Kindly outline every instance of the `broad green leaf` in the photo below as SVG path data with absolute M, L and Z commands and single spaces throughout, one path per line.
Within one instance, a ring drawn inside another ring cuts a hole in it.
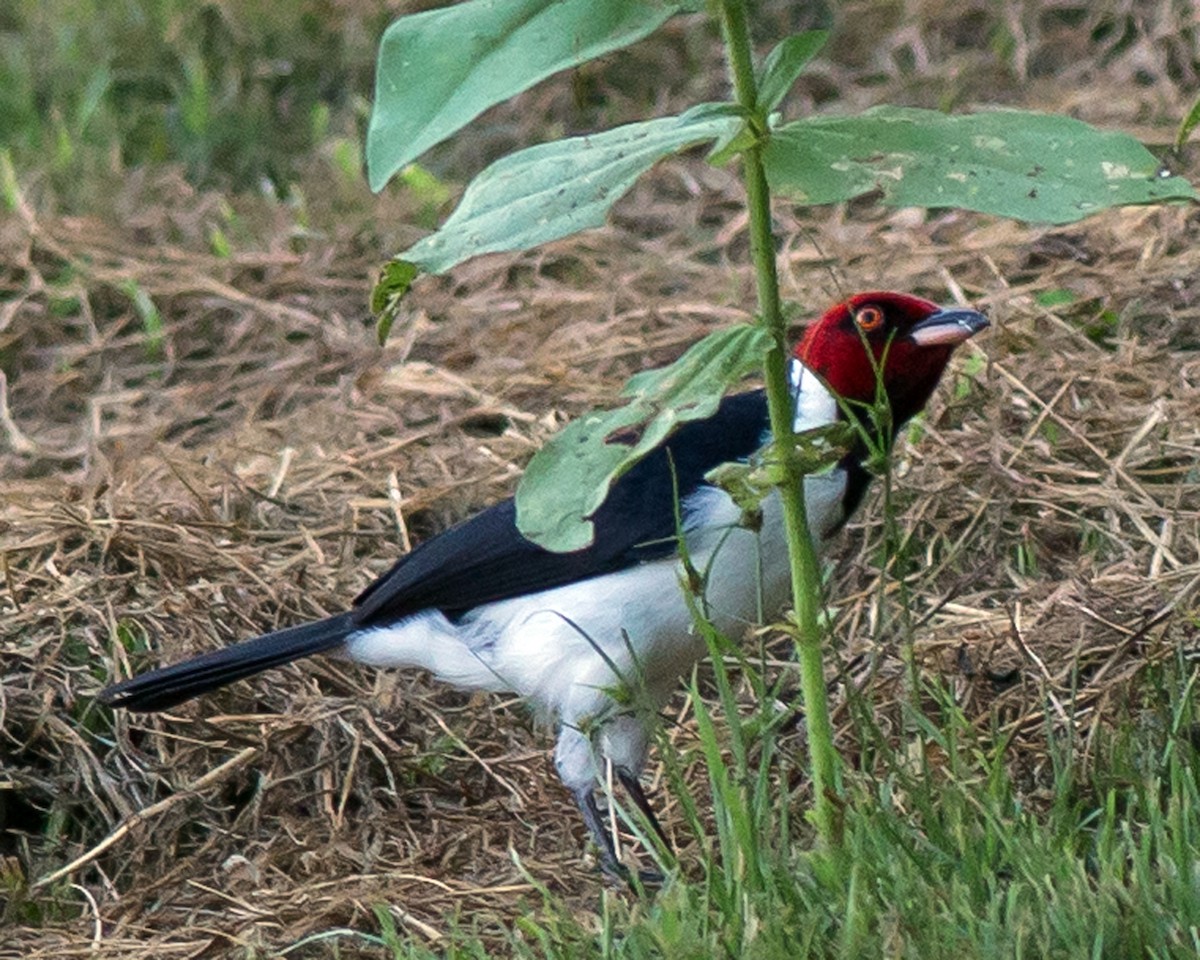
M 956 116 L 909 108 L 880 107 L 855 117 L 810 117 L 775 129 L 763 154 L 771 189 L 803 204 L 840 202 L 877 189 L 884 202 L 893 206 L 958 207 L 1030 221 L 1068 223 L 1116 205 L 1151 203 L 1198 197 L 1186 179 L 1161 174 L 1158 160 L 1138 142 L 1124 133 L 1101 131 L 1072 118 L 1022 111 L 1002 111 Z
M 612 483 L 685 421 L 703 418 L 714 412 L 726 389 L 760 367 L 771 338 L 759 325 L 741 324 L 710 334 L 665 368 L 640 373 L 629 380 L 622 392 L 631 402 L 614 410 L 592 412 L 575 420 L 546 444 L 530 463 L 518 487 L 516 497 L 518 527 L 526 537 L 548 549 L 563 552 L 586 548 L 595 535 L 589 518 L 602 503 Z
M 784 38 L 768 55 L 762 65 L 758 82 L 758 104 L 765 114 L 774 109 L 788 92 L 806 64 L 824 45 L 828 37 L 828 31 L 815 30 Z
M 694 144 L 719 137 L 739 122 L 725 105 L 706 104 L 691 109 L 683 115 L 630 124 L 598 134 L 541 144 L 504 157 L 481 172 L 467 189 L 457 208 L 437 232 L 423 239 L 391 262 L 405 265 L 402 288 L 395 284 L 380 290 L 394 278 L 394 269 L 387 271 L 372 297 L 373 305 L 394 308 L 417 272 L 440 273 L 467 259 L 480 254 L 526 248 L 602 224 L 611 205 L 626 192 L 639 175 L 664 156 Z
M 661 158 L 690 145 L 718 137 L 738 121 L 723 106 L 709 104 L 693 108 L 683 115 L 629 124 L 602 133 L 556 141 L 521 150 L 490 165 L 471 182 L 457 208 L 437 232 L 425 238 L 399 256 L 425 272 L 440 273 L 469 258 L 484 253 L 526 248 L 603 224 L 607 211 L 644 171 Z
M 393 174 L 486 110 L 559 71 L 639 41 L 688 4 L 666 0 L 507 0 L 472 0 L 398 19 L 384 32 L 378 57 L 375 98 L 367 135 L 367 175 L 372 189 L 379 191 Z

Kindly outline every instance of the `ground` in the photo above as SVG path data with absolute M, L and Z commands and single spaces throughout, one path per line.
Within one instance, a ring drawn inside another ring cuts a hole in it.
M 313 199 L 326 230 L 302 231 L 287 205 L 244 199 L 238 214 L 250 227 L 227 257 L 208 242 L 225 200 L 167 168 L 133 176 L 107 215 L 68 216 L 41 206 L 33 182 L 0 223 L 0 534 L 3 683 L 0 705 L 0 877 L 9 898 L 0 957 L 244 956 L 339 928 L 376 929 L 374 907 L 388 903 L 400 929 L 436 947 L 457 915 L 487 937 L 527 910 L 537 883 L 592 910 L 598 877 L 571 800 L 554 778 L 547 736 L 519 702 L 446 690 L 419 675 L 368 671 L 326 659 L 297 664 L 155 717 L 111 715 L 92 700 L 104 683 L 150 666 L 339 609 L 406 547 L 510 491 L 532 451 L 569 417 L 610 400 L 629 373 L 666 362 L 705 332 L 752 315 L 753 288 L 738 173 L 690 155 L 661 164 L 618 206 L 610 226 L 524 254 L 487 257 L 420 284 L 386 348 L 375 344 L 366 296 L 380 262 L 419 234 L 404 196 Z M 1148 666 L 1196 651 L 1200 635 L 1200 212 L 1190 205 L 1123 209 L 1062 229 L 947 211 L 890 210 L 864 201 L 832 209 L 777 208 L 781 280 L 798 327 L 848 291 L 888 287 L 985 310 L 994 326 L 959 353 L 927 415 L 898 445 L 892 485 L 901 554 L 881 571 L 884 507 L 879 489 L 830 554 L 831 689 L 841 749 L 851 767 L 862 758 L 852 707 L 865 698 L 889 737 L 900 738 L 906 637 L 922 674 L 940 680 L 973 724 L 1006 748 L 1015 779 L 1035 804 L 1049 782 L 1048 732 L 1074 729 L 1087 764 L 1101 731 L 1128 715 Z M 892 30 L 869 58 L 837 47 L 801 85 L 792 109 L 857 109 L 871 102 L 995 101 L 1063 111 L 1164 144 L 1195 93 L 1195 76 L 1167 70 L 1175 39 L 1140 20 L 1136 42 L 1102 56 L 1075 56 L 1080 29 L 1027 14 L 1005 58 L 946 29 Z M 691 700 L 680 693 L 667 724 L 699 801 L 706 790 Z M 792 707 L 790 642 L 779 631 L 751 639 Z M 685 870 L 695 844 L 653 764 L 648 779 Z M 558 109 L 571 93 L 549 85 L 484 122 Z M 789 779 L 797 810 L 808 801 L 802 769 Z M 1170 161 L 1196 180 L 1194 152 Z M 799 729 L 783 741 L 802 757 Z

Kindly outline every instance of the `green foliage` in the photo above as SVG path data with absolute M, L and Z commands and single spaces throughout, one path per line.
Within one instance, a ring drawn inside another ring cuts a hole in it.
M 420 271 L 415 265 L 407 261 L 397 259 L 385 264 L 371 294 L 371 309 L 378 316 L 377 335 L 381 346 L 385 343 L 397 314 L 399 303 Z
M 81 204 L 80 184 L 101 189 L 131 166 L 182 161 L 195 183 L 217 182 L 241 188 L 269 181 L 282 193 L 321 138 L 354 124 L 352 90 L 368 88 L 372 51 L 369 40 L 382 28 L 382 14 L 374 13 L 365 24 L 353 10 L 335 11 L 319 0 L 279 5 L 261 0 L 235 0 L 220 4 L 192 4 L 176 0 L 10 0 L 0 18 L 0 147 L 9 151 L 16 166 L 47 169 L 67 204 Z
M 1112 309 L 1106 308 L 1099 311 L 1084 327 L 1085 335 L 1096 344 L 1110 350 L 1115 349 L 1112 341 L 1116 334 L 1120 325 L 1120 316 Z
M 1126 134 L 1100 131 L 1070 117 L 1010 110 L 956 116 L 909 108 L 877 107 L 856 117 L 809 117 L 781 126 L 772 133 L 763 158 L 772 190 L 799 202 L 811 204 L 837 202 L 878 189 L 882 202 L 895 206 L 958 207 L 1028 221 L 1062 223 L 1076 221 L 1108 207 L 1197 197 L 1189 182 L 1180 177 L 1160 176 L 1157 158 Z
M 215 224 L 209 227 L 209 246 L 213 255 L 219 258 L 226 259 L 231 256 L 232 250 L 228 236 L 222 228 Z
M 1051 309 L 1072 304 L 1078 299 L 1073 291 L 1063 288 L 1055 288 L 1039 292 L 1035 298 L 1038 305 Z
M 953 394 L 955 401 L 962 400 L 971 394 L 974 384 L 981 379 L 987 367 L 987 358 L 981 353 L 973 353 L 968 355 L 957 371 Z
M 800 203 L 834 203 L 877 191 L 885 204 L 933 207 L 954 206 L 1027 220 L 1056 223 L 1072 222 L 1111 206 L 1196 198 L 1189 182 L 1162 172 L 1153 155 L 1126 134 L 1098 131 L 1072 118 L 1009 110 L 954 117 L 925 110 L 879 107 L 854 117 L 809 117 L 774 126 L 770 114 L 826 39 L 824 32 L 801 33 L 781 40 L 757 69 L 752 68 L 743 3 L 727 0 L 710 8 L 722 24 L 738 97 L 732 104 L 705 104 L 684 113 L 521 150 L 490 165 L 471 183 L 458 207 L 440 229 L 396 257 L 373 292 L 381 340 L 386 338 L 400 303 L 420 272 L 440 273 L 477 254 L 525 248 L 601 224 L 612 204 L 658 159 L 700 142 L 716 141 L 709 160 L 721 164 L 740 154 L 746 162 L 751 207 L 767 210 L 763 168 L 772 189 Z M 499 3 L 476 1 L 400 19 L 388 31 L 380 48 L 377 91 L 367 151 L 371 185 L 378 190 L 391 175 L 494 103 L 528 88 L 551 73 L 628 45 L 649 33 L 682 6 L 674 3 L 638 4 L 623 0 L 509 0 Z M 531 485 L 523 485 L 521 523 L 523 533 L 551 549 L 572 550 L 590 541 L 586 518 L 616 476 L 652 447 L 640 442 L 628 456 L 608 441 L 608 424 L 644 422 L 645 413 L 632 411 L 573 426 L 566 440 L 547 445 L 529 466 L 537 485 L 537 510 L 529 510 Z M 764 325 L 780 315 L 775 283 L 759 284 Z M 760 262 L 770 247 L 769 229 L 753 243 Z M 672 425 L 685 419 L 665 411 L 655 419 Z M 601 465 L 585 475 L 580 466 L 591 457 Z
M 367 140 L 368 176 L 372 189 L 380 190 L 393 174 L 490 107 L 530 87 L 559 70 L 576 66 L 641 39 L 686 5 L 666 0 L 650 4 L 640 0 L 515 0 L 474 0 L 398 19 L 387 29 L 380 44 L 374 103 Z
M 727 463 L 714 468 L 705 477 L 705 481 L 726 491 L 746 516 L 757 514 L 762 499 L 783 481 L 786 460 L 801 474 L 806 476 L 820 473 L 832 467 L 852 449 L 858 434 L 856 426 L 846 421 L 839 421 L 797 433 L 789 444 L 769 444 L 747 462 Z
M 10 149 L 0 149 L 0 199 L 3 203 L 6 210 L 11 213 L 17 211 L 20 201 L 20 191 Z
M 400 180 L 410 189 L 421 208 L 419 218 L 426 227 L 435 227 L 438 212 L 450 200 L 452 191 L 448 185 L 436 177 L 433 173 L 416 163 L 411 163 L 400 172 Z
M 758 101 L 761 109 L 768 112 L 775 109 L 794 84 L 804 67 L 821 49 L 828 38 L 827 31 L 809 31 L 785 38 L 764 59 L 757 82 L 758 90 Z
M 1199 97 L 1182 120 L 1178 129 L 1174 145 L 1176 150 L 1181 150 L 1187 142 L 1195 128 L 1200 122 L 1200 99 Z
M 725 390 L 758 368 L 769 339 L 759 326 L 735 325 L 703 339 L 667 368 L 644 372 L 630 379 L 621 394 L 630 401 L 626 406 L 577 418 L 549 442 L 555 456 L 535 459 L 523 476 L 516 494 L 518 521 L 527 538 L 557 549 L 581 549 L 592 542 L 593 530 L 589 518 L 605 497 L 611 484 L 682 423 L 712 414 Z
M 841 879 L 825 858 L 786 841 L 809 830 L 790 816 L 788 753 L 778 740 L 789 712 L 744 660 L 738 672 L 718 659 L 713 677 L 724 721 L 719 723 L 694 686 L 699 740 L 682 755 L 660 742 L 668 783 L 697 842 L 658 894 L 636 898 L 604 890 L 589 914 L 540 886 L 499 953 L 520 958 L 791 958 L 919 957 L 923 960 L 1007 960 L 1012 957 L 1193 957 L 1200 947 L 1200 760 L 1192 743 L 1198 670 L 1181 659 L 1151 672 L 1146 702 L 1116 731 L 1099 730 L 1090 746 L 1103 760 L 1087 768 L 1069 728 L 1054 734 L 1040 801 L 1021 792 L 1005 771 L 1006 739 L 975 728 L 945 689 L 930 685 L 920 691 L 926 712 L 911 714 L 905 725 L 917 732 L 917 743 L 894 745 L 881 733 L 867 704 L 853 711 L 854 736 L 863 746 L 859 770 L 851 774 L 843 814 L 851 874 Z M 400 932 L 388 941 L 396 957 L 488 956 L 476 931 L 464 923 L 438 944 L 436 953 Z M 706 771 L 713 810 L 712 827 L 706 826 L 682 773 L 696 762 Z M 754 686 L 758 708 L 740 715 L 729 695 L 739 682 Z
M 129 279 L 120 283 L 120 290 L 130 298 L 141 321 L 145 338 L 145 349 L 149 359 L 158 360 L 162 358 L 164 337 L 161 313 L 148 293 L 136 281 Z
M 1033 578 L 1037 576 L 1039 570 L 1038 549 L 1036 542 L 1031 539 L 1025 539 L 1015 545 L 1013 559 L 1014 567 L 1017 573 L 1026 577 Z
M 437 231 L 407 250 L 399 260 L 414 265 L 420 272 L 441 273 L 477 254 L 523 249 L 603 224 L 610 206 L 623 195 L 642 173 L 663 157 L 695 143 L 714 139 L 737 126 L 722 105 L 701 105 L 682 115 L 627 125 L 592 136 L 555 141 L 513 153 L 488 167 L 473 181 L 450 218 Z

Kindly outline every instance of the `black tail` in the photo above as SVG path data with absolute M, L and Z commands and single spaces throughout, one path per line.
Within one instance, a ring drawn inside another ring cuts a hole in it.
M 129 679 L 106 688 L 98 695 L 101 701 L 112 706 L 144 712 L 163 710 L 209 691 L 276 666 L 337 647 L 353 629 L 351 613 L 344 613 L 326 619 L 281 630 Z

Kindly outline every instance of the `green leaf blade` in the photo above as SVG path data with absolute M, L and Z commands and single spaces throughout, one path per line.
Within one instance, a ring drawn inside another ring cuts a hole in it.
M 367 165 L 370 187 L 377 192 L 399 170 L 487 109 L 530 87 L 554 73 L 631 44 L 649 34 L 687 4 L 665 0 L 609 0 L 601 5 L 589 0 L 474 0 L 398 19 L 383 33 L 377 64 L 375 99 L 367 133 Z
M 484 253 L 523 249 L 602 224 L 612 204 L 629 189 L 638 176 L 663 157 L 693 144 L 716 138 L 735 120 L 708 104 L 683 115 L 630 124 L 594 135 L 550 142 L 513 153 L 490 165 L 471 183 L 456 209 L 440 229 L 398 256 L 426 272 L 440 273 L 469 258 Z
M 1187 142 L 1196 126 L 1200 124 L 1200 98 L 1198 98 L 1189 111 L 1181 121 L 1175 138 L 1174 147 L 1176 151 L 1181 150 Z
M 807 63 L 821 50 L 828 38 L 828 31 L 814 30 L 790 36 L 781 41 L 766 57 L 761 68 L 758 83 L 758 104 L 765 113 L 774 109 L 787 94 Z
M 1158 161 L 1144 146 L 1125 134 L 1098 130 L 1071 118 L 1021 111 L 1001 111 L 955 116 L 908 108 L 879 107 L 855 117 L 813 117 L 790 123 L 773 132 L 764 157 L 771 189 L 807 205 L 838 202 L 878 189 L 885 204 L 896 206 L 957 207 L 1034 222 L 1070 223 L 1112 206 L 1198 198 L 1192 186 L 1183 177 L 1161 176 Z
M 590 517 L 604 500 L 613 482 L 650 452 L 684 422 L 711 416 L 728 388 L 759 368 L 771 340 L 761 325 L 741 324 L 710 334 L 667 367 L 638 374 L 627 383 L 623 395 L 632 398 L 629 404 L 615 410 L 592 412 L 572 422 L 545 445 L 528 465 L 516 493 L 517 523 L 523 535 L 547 549 L 564 552 L 585 548 L 592 543 L 594 532 Z

